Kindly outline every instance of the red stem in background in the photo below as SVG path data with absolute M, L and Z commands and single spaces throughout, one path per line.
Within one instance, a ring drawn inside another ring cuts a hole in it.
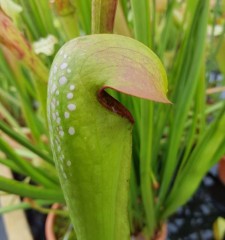
M 92 0 L 92 32 L 93 34 L 98 33 L 111 33 L 113 32 L 114 22 L 117 5 L 118 0 Z

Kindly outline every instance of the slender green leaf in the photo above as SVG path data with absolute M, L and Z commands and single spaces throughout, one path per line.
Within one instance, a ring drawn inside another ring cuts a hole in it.
M 29 176 L 35 181 L 38 183 L 40 183 L 47 187 L 57 188 L 57 184 L 52 182 L 52 180 L 48 177 L 50 176 L 43 176 L 44 172 L 43 173 L 39 172 L 41 171 L 30 164 L 30 163 L 23 159 L 18 156 L 13 149 L 10 148 L 9 144 L 4 141 L 4 140 L 0 138 L 0 148 L 10 159 L 14 160 L 15 163 Z
M 60 189 L 55 190 L 36 186 L 32 186 L 24 183 L 13 180 L 0 176 L 0 190 L 9 193 L 16 194 L 23 197 L 27 197 L 35 199 L 50 200 L 56 202 L 64 203 L 64 198 L 62 193 L 60 190 Z
M 51 157 L 45 153 L 43 151 L 39 150 L 37 146 L 36 147 L 30 143 L 29 142 L 28 140 L 23 137 L 19 134 L 9 128 L 6 124 L 1 121 L 0 122 L 0 129 L 15 140 L 22 145 L 30 150 L 34 153 L 41 157 L 43 159 L 47 161 L 48 163 L 53 164 L 53 161 Z
M 208 11 L 209 1 L 199 1 L 196 8 L 190 28 L 188 32 L 183 46 L 181 50 L 181 54 L 180 63 L 178 67 L 178 73 L 176 70 L 174 77 L 176 78 L 175 82 L 177 83 L 174 94 L 174 100 L 175 104 L 173 108 L 173 112 L 174 116 L 169 136 L 169 140 L 166 160 L 163 165 L 163 180 L 160 189 L 159 204 L 163 202 L 168 192 L 172 182 L 172 177 L 178 164 L 179 164 L 178 157 L 179 147 L 180 141 L 184 127 L 185 120 L 186 120 L 193 100 L 193 96 L 197 86 L 200 72 L 200 68 L 204 54 L 205 41 L 206 31 L 208 16 Z

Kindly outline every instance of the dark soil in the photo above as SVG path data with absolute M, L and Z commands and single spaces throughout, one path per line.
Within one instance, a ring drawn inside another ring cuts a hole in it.
M 220 216 L 225 218 L 225 187 L 220 181 L 217 176 L 217 168 L 215 167 L 209 172 L 202 182 L 199 189 L 190 201 L 183 207 L 178 210 L 177 213 L 170 218 L 168 226 L 169 233 L 168 240 L 214 240 L 212 228 L 214 221 Z
M 46 214 L 42 214 L 39 212 L 38 212 L 35 210 L 34 210 L 31 209 L 26 211 L 26 215 L 31 228 L 31 231 L 33 235 L 34 240 L 45 240 L 45 226 Z

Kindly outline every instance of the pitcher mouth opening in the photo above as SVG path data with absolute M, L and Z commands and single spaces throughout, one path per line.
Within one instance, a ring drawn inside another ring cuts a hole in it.
M 134 124 L 134 119 L 132 115 L 125 106 L 124 106 L 118 101 L 105 91 L 105 89 L 108 87 L 105 87 L 99 90 L 97 95 L 98 97 L 98 101 L 106 108 L 112 112 L 113 112 L 127 119 L 133 124 Z

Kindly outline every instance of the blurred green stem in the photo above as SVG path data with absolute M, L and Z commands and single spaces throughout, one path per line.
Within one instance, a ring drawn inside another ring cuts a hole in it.
M 137 123 L 139 127 L 140 135 L 140 171 L 141 191 L 142 199 L 146 218 L 147 236 L 153 236 L 156 225 L 155 213 L 154 208 L 154 200 L 153 185 L 151 177 L 152 173 L 151 165 L 152 157 L 152 148 L 153 126 L 153 121 L 152 123 L 153 115 L 153 104 L 145 100 L 140 100 L 135 99 L 134 106 L 138 101 L 140 112 L 139 123 Z M 151 29 L 150 19 L 151 21 L 150 0 L 137 1 L 139 0 L 131 0 L 131 5 L 134 18 L 134 24 L 135 38 L 145 44 L 146 46 L 151 47 L 153 42 Z
M 34 199 L 53 200 L 56 202 L 63 203 L 64 203 L 64 198 L 62 192 L 58 189 L 54 190 L 50 188 L 45 188 L 41 187 L 33 186 L 20 182 L 2 177 L 1 175 L 0 177 L 0 187 L 1 191 L 4 191 L 9 193 L 16 194 L 23 197 L 29 197 Z
M 117 4 L 117 1 L 119 0 L 93 0 L 92 3 L 92 32 L 93 34 L 100 33 L 113 33 L 114 22 Z

